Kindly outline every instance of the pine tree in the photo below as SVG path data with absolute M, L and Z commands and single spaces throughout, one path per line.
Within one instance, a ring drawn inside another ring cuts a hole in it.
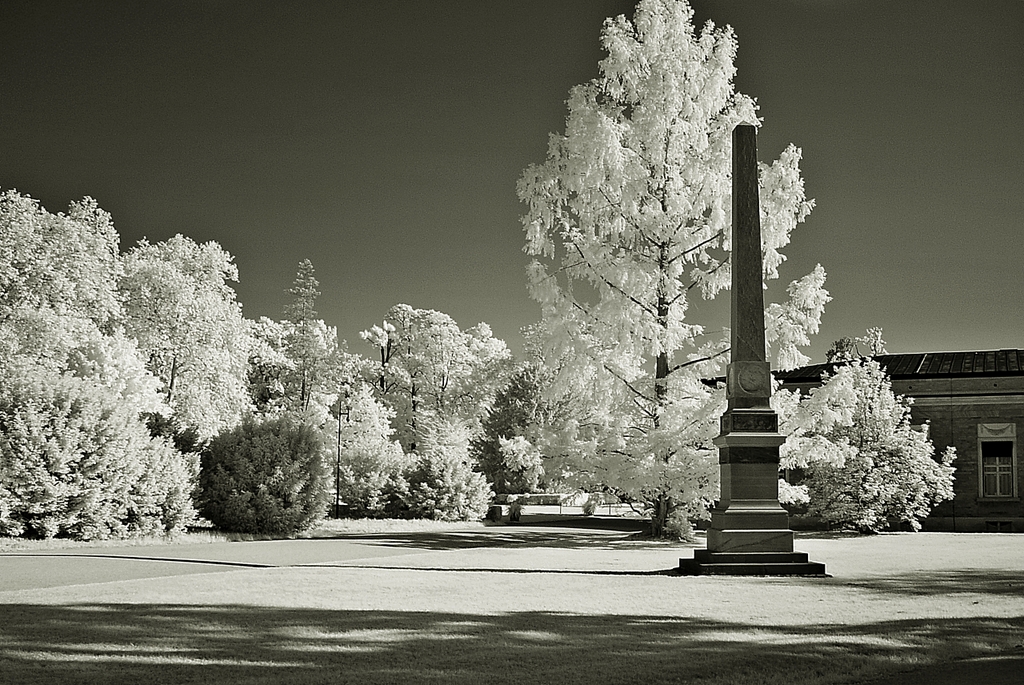
M 286 320 L 292 325 L 287 337 L 288 356 L 295 362 L 299 380 L 299 390 L 298 405 L 301 411 L 308 410 L 312 393 L 325 358 L 328 353 L 325 341 L 318 335 L 316 301 L 320 294 L 318 281 L 315 277 L 315 272 L 310 260 L 304 259 L 299 264 L 298 271 L 292 286 L 287 292 L 295 298 L 284 309 Z

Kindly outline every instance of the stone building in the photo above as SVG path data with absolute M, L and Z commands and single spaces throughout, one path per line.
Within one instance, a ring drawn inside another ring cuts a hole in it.
M 1024 532 L 1024 505 L 1021 500 L 1022 483 L 1018 439 L 1024 439 L 1024 350 L 1011 349 L 994 351 L 951 352 L 881 355 L 874 357 L 891 378 L 894 392 L 914 398 L 911 421 L 916 425 L 925 425 L 938 452 L 951 444 L 957 451 L 954 500 L 939 504 L 925 523 L 925 530 Z M 821 384 L 821 373 L 832 371 L 834 364 L 818 364 L 775 374 L 785 388 L 806 390 Z

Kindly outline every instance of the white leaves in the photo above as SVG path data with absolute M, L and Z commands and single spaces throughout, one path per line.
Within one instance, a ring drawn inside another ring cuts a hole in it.
M 546 163 L 527 168 L 518 185 L 519 197 L 530 206 L 523 220 L 527 236 L 525 251 L 539 258 L 527 268 L 531 294 L 541 304 L 546 319 L 561 318 L 564 323 L 551 327 L 573 338 L 588 330 L 590 356 L 622 368 L 640 366 L 649 356 L 685 354 L 696 332 L 683 324 L 690 289 L 697 286 L 707 299 L 729 286 L 729 249 L 731 133 L 736 124 L 755 117 L 756 103 L 732 90 L 736 41 L 732 31 L 708 25 L 696 36 L 692 23 L 693 9 L 678 0 L 646 0 L 638 6 L 633 24 L 622 16 L 606 22 L 602 39 L 609 55 L 601 64 L 602 77 L 571 90 L 565 134 L 552 136 Z M 776 279 L 790 233 L 814 204 L 805 199 L 799 172 L 800 150 L 791 145 L 774 164 L 762 166 L 765 276 Z M 784 339 L 788 364 L 799 360 L 794 345 L 805 344 L 794 328 Z
M 904 521 L 916 529 L 935 503 L 952 497 L 953 468 L 951 462 L 954 455 L 946 454 L 940 462 L 932 458 L 933 447 L 926 434 L 911 427 L 909 401 L 892 393 L 890 380 L 875 361 L 855 361 L 842 367 L 795 407 L 791 397 L 779 402 L 788 411 L 781 430 L 789 435 L 782 451 L 782 467 L 804 469 L 810 500 L 809 513 L 835 524 L 852 525 L 861 529 L 879 530 L 893 521 Z
M 784 505 L 806 505 L 810 499 L 807 487 L 804 485 L 793 485 L 782 479 L 778 481 L 778 494 L 779 502 Z
M 786 257 L 778 251 L 789 243 L 791 233 L 799 222 L 803 222 L 815 203 L 805 198 L 803 181 L 799 172 L 800 149 L 791 144 L 772 165 L 759 164 L 759 171 L 763 264 L 765 276 L 770 279 L 778 278 L 778 267 Z
M 568 417 L 544 449 L 558 455 L 565 472 L 631 492 L 672 492 L 684 499 L 703 497 L 714 488 L 713 446 L 702 432 L 714 424 L 710 389 L 699 382 L 718 373 L 727 347 L 723 332 L 712 334 L 685 319 L 692 290 L 710 299 L 730 285 L 731 135 L 738 122 L 757 122 L 755 100 L 734 91 L 736 40 L 732 30 L 708 24 L 698 34 L 693 27 L 693 10 L 682 0 L 640 0 L 632 23 L 623 16 L 605 22 L 601 38 L 608 56 L 600 63 L 601 77 L 571 90 L 564 134 L 551 136 L 546 162 L 527 168 L 518 185 L 519 198 L 529 206 L 523 218 L 527 253 L 535 257 L 527 269 L 530 294 L 541 306 L 545 357 L 556 373 L 554 393 L 573 398 L 581 413 Z M 797 148 L 790 146 L 775 163 L 761 167 L 763 246 L 766 278 L 775 279 L 792 231 L 814 204 L 804 198 Z M 769 313 L 776 345 L 786 364 L 803 360 L 797 350 L 817 328 L 827 295 L 823 269 L 790 285 L 790 302 Z
M 69 368 L 78 377 L 91 380 L 109 389 L 118 396 L 130 403 L 138 413 L 155 413 L 169 416 L 170 410 L 159 393 L 161 383 L 146 367 L 139 353 L 135 340 L 127 337 L 119 330 L 112 335 L 103 336 L 94 331 L 69 357 Z
M 50 214 L 36 200 L 10 189 L 0 194 L 0 313 L 6 318 L 14 308 L 49 310 L 57 315 L 89 319 L 100 326 L 114 319 L 120 311 L 114 284 L 120 272 L 117 234 L 107 213 L 100 209 L 91 197 L 72 203 L 68 214 Z
M 782 304 L 774 303 L 765 308 L 766 343 L 775 350 L 776 368 L 784 370 L 795 368 L 807 363 L 808 357 L 799 352 L 798 347 L 810 345 L 810 335 L 817 334 L 825 305 L 831 299 L 827 290 L 823 288 L 826 277 L 824 270 L 819 263 L 811 273 L 791 283 L 787 289 L 790 299 Z
M 523 436 L 515 436 L 510 439 L 499 436 L 499 449 L 504 469 L 510 472 L 521 474 L 519 478 L 527 483 L 532 483 L 535 487 L 544 474 L 544 468 L 542 464 L 542 455 L 539 449 Z
M 462 331 L 451 317 L 441 312 L 414 308 L 403 303 L 391 307 L 381 327 L 375 326 L 360 335 L 380 350 L 380 361 L 374 382 L 382 397 L 396 412 L 399 434 L 406 446 L 419 441 L 419 425 L 426 416 L 447 420 L 466 420 L 476 426 L 505 376 L 507 362 L 511 356 L 504 342 L 493 337 L 490 327 L 483 323 Z
M 196 427 L 202 437 L 206 437 L 235 424 L 249 407 L 246 379 L 249 352 L 252 342 L 249 325 L 242 316 L 240 306 L 228 282 L 237 280 L 238 272 L 231 255 L 213 241 L 200 245 L 180 234 L 155 245 L 143 240 L 124 256 L 124 273 L 119 283 L 119 290 L 123 299 L 125 333 L 137 340 L 140 351 L 148 358 L 150 371 L 164 382 L 164 390 L 180 423 Z
M 395 326 L 385 320 L 381 326 L 374 325 L 368 330 L 360 332 L 360 337 L 373 346 L 377 348 L 387 348 L 392 335 L 395 331 Z

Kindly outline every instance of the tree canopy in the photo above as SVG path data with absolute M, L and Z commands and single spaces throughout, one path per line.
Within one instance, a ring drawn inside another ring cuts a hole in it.
M 755 100 L 734 90 L 737 42 L 732 30 L 709 23 L 696 33 L 692 9 L 682 0 L 641 0 L 632 21 L 622 16 L 605 21 L 601 41 L 608 56 L 600 63 L 600 76 L 570 91 L 565 133 L 551 136 L 546 162 L 527 168 L 519 182 L 519 197 L 529 205 L 524 218 L 527 252 L 535 257 L 528 268 L 530 295 L 541 304 L 546 359 L 559 370 L 555 388 L 586 392 L 592 403 L 585 415 L 565 422 L 563 431 L 546 449 L 569 459 L 563 470 L 652 504 L 657 529 L 677 506 L 698 507 L 715 497 L 710 426 L 722 396 L 700 382 L 717 374 L 728 353 L 728 337 L 685 318 L 692 296 L 711 298 L 730 284 L 731 132 L 738 123 L 758 123 Z M 791 144 L 774 163 L 759 165 L 764 279 L 776 279 L 792 231 L 814 205 L 805 196 L 799 170 L 800 150 Z M 794 366 L 807 359 L 796 350 L 816 328 L 826 300 L 822 268 L 789 285 L 789 300 L 767 310 L 768 338 L 781 365 Z
M 124 271 L 119 287 L 124 303 L 124 330 L 136 340 L 149 368 L 163 382 L 163 391 L 179 423 L 196 429 L 202 437 L 210 437 L 223 429 L 236 425 L 250 405 L 246 384 L 248 355 L 251 344 L 249 329 L 230 283 L 238 280 L 238 271 L 230 254 L 213 241 L 199 244 L 181 234 L 155 244 L 144 239 L 124 256 Z
M 955 449 L 949 447 L 937 460 L 926 427 L 911 426 L 911 399 L 894 394 L 889 378 L 876 361 L 861 359 L 844 364 L 800 402 L 792 393 L 778 393 L 784 419 L 781 429 L 788 437 L 782 451 L 781 466 L 785 469 L 797 469 L 806 474 L 794 497 L 808 504 L 807 513 L 835 526 L 844 526 L 876 532 L 894 523 L 905 523 L 916 531 L 935 504 L 953 497 Z
M 479 324 L 463 331 L 449 315 L 433 310 L 418 309 L 405 304 L 397 304 L 390 309 L 381 325 L 362 332 L 361 336 L 378 351 L 380 361 L 373 372 L 373 384 L 380 396 L 394 410 L 398 439 L 412 452 L 423 438 L 424 420 L 435 417 L 445 420 L 466 420 L 476 428 L 498 389 L 507 377 L 510 354 L 504 342 L 494 337 L 487 324 Z
M 162 438 L 151 436 L 141 413 L 170 413 L 160 394 L 161 382 L 147 369 L 135 339 L 122 330 L 124 310 L 116 287 L 124 269 L 111 217 L 90 198 L 71 204 L 68 214 L 47 212 L 36 200 L 11 190 L 0 195 L 0 534 L 48 537 L 60 535 L 86 539 L 183 529 L 195 516 L 190 494 L 197 464 Z

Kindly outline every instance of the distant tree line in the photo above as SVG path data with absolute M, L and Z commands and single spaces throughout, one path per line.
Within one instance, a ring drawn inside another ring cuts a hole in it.
M 464 331 L 445 313 L 397 305 L 363 336 L 382 352 L 379 362 L 352 353 L 315 311 L 320 288 L 311 262 L 301 261 L 282 320 L 246 320 L 230 284 L 239 278 L 232 256 L 214 242 L 199 244 L 181 234 L 156 244 L 143 240 L 121 255 L 111 217 L 90 198 L 72 204 L 67 213 L 50 214 L 33 199 L 9 189 L 0 198 L 0 534 L 87 539 L 183 530 L 201 513 L 223 527 L 250 532 L 293 532 L 323 517 L 329 503 L 337 500 L 352 515 L 424 516 L 442 519 L 480 518 L 493 494 L 470 452 L 495 395 L 512 372 L 511 354 L 484 323 Z

